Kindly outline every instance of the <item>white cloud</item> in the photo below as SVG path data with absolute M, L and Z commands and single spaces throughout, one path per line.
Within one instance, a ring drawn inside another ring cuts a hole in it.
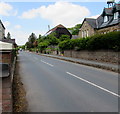
M 97 15 L 89 17 L 90 18 L 98 19 L 97 18 L 101 15 Z
M 55 2 L 57 3 L 47 6 L 42 6 L 36 9 L 32 9 L 23 13 L 21 17 L 22 18 L 30 19 L 35 18 L 39 16 L 41 16 L 41 17 L 50 21 L 51 21 L 54 26 L 58 24 L 62 24 L 66 26 L 66 27 L 70 27 L 75 25 L 76 24 L 81 23 L 84 17 L 87 17 L 90 13 L 90 12 L 86 7 L 82 6 L 67 2 Z
M 22 16 L 19 18 L 27 19 L 31 19 L 37 17 L 39 12 L 38 9 L 32 9 L 26 12 L 23 12 Z
M 13 16 L 15 16 L 19 13 L 18 12 L 16 9 L 13 13 Z
M 12 40 L 13 39 L 15 39 L 17 44 L 20 45 L 24 45 L 28 40 L 29 35 L 33 32 L 33 34 L 34 32 L 37 37 L 38 37 L 39 34 L 44 35 L 46 31 L 44 31 L 34 30 L 30 32 L 29 30 L 29 32 L 19 29 L 15 29 L 15 27 L 10 27 L 12 28 L 6 29 L 6 36 L 9 31 L 11 35 Z
M 0 15 L 5 16 L 11 16 L 9 15 L 16 16 L 17 15 L 17 11 L 14 9 L 13 11 L 13 8 L 10 4 L 2 2 L 0 2 Z
M 21 25 L 15 25 L 14 28 L 16 29 L 20 29 L 21 27 Z
M 10 26 L 10 22 L 9 21 L 5 21 L 3 22 L 5 27 L 5 28 L 9 26 Z
M 13 9 L 12 6 L 6 3 L 2 2 L 0 2 L 0 14 L 4 16 L 9 16 L 9 11 Z
M 45 35 L 46 31 L 47 30 L 33 30 L 33 34 L 34 32 L 37 37 L 40 35 Z
M 14 29 L 16 28 L 11 28 L 6 30 L 6 35 L 9 31 L 11 35 L 12 40 L 13 39 L 15 39 L 17 44 L 19 45 L 23 45 L 27 42 L 29 34 L 30 33 L 27 33 L 26 31 L 18 30 Z

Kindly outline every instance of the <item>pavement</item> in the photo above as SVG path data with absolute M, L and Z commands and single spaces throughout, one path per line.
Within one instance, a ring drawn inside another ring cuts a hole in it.
M 95 61 L 89 60 L 80 59 L 68 57 L 53 55 L 45 54 L 41 54 L 39 55 L 50 57 L 59 59 L 72 62 L 85 65 L 91 66 L 103 69 L 110 70 L 116 72 L 120 71 L 120 68 L 118 64 L 107 63 Z
M 26 52 L 25 53 L 24 51 L 19 53 L 18 60 L 20 64 L 21 79 L 24 85 L 26 92 L 26 96 L 28 103 L 28 108 L 29 112 L 108 112 L 113 114 L 113 112 L 118 112 L 118 98 L 120 97 L 118 94 L 118 73 L 113 72 L 106 70 L 96 68 L 89 66 L 74 63 L 44 56 L 38 55 L 34 53 Z

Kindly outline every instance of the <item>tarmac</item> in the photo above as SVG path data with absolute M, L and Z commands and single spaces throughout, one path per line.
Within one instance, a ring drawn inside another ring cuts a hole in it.
M 96 61 L 88 60 L 81 59 L 68 57 L 55 55 L 45 54 L 40 54 L 40 55 L 49 57 L 63 60 L 71 62 L 85 65 L 94 67 L 103 69 L 108 70 L 115 72 L 120 72 L 120 69 L 119 64 L 108 63 L 100 62 Z

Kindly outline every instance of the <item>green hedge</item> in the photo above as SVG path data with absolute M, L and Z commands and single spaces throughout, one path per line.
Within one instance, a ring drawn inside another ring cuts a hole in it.
M 102 50 L 100 49 L 109 50 L 107 49 L 111 50 L 120 51 L 120 31 L 116 32 L 113 32 L 105 34 L 99 35 L 95 35 L 91 37 L 83 38 L 76 39 L 66 40 L 59 43 L 59 48 L 62 50 L 72 50 L 70 49 L 79 50 Z

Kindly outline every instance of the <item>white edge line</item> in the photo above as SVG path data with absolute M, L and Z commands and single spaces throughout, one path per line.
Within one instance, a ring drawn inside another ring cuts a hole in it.
M 40 61 L 52 67 L 55 66 L 42 60 Z
M 76 77 L 76 78 L 81 80 L 89 84 L 98 88 L 111 94 L 115 96 L 120 97 L 120 95 L 116 94 L 117 93 L 111 92 L 111 91 L 97 85 L 91 82 L 77 76 L 69 72 L 65 72 L 68 74 L 74 77 Z

